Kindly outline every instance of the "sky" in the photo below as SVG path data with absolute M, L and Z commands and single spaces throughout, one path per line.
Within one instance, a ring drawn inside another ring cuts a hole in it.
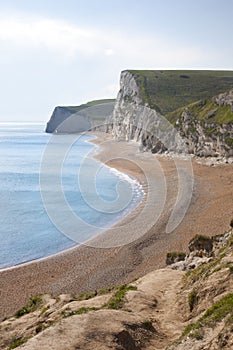
M 47 122 L 55 106 L 62 105 L 76 105 L 100 98 L 115 98 L 119 89 L 120 71 L 127 69 L 210 69 L 233 70 L 233 43 L 232 39 L 233 27 L 233 0 L 125 0 L 42 0 L 38 1 L 26 0 L 0 0 L 0 122 L 22 121 L 39 122 Z

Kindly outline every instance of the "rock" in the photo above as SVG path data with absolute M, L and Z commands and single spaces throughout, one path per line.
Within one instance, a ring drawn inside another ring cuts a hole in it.
M 202 235 L 196 235 L 190 242 L 188 247 L 190 251 L 191 252 L 198 251 L 201 256 L 206 252 L 209 254 L 212 252 L 213 248 L 213 243 L 212 238 Z M 203 253 L 200 253 L 201 252 Z
M 116 100 L 109 100 L 100 100 L 92 101 L 86 104 L 78 106 L 68 107 L 59 107 L 61 106 L 55 108 L 45 130 L 48 133 L 77 133 L 87 131 L 91 129 L 98 128 L 103 128 L 102 132 L 106 130 L 106 125 L 105 121 L 108 116 L 112 113 L 114 106 Z
M 221 106 L 225 106 L 229 105 L 231 106 L 231 110 L 232 112 L 233 100 L 233 90 L 229 90 L 231 91 L 220 94 L 219 95 L 212 98 L 212 101 L 216 104 L 214 105 Z
M 159 154 L 166 152 L 180 154 L 192 154 L 198 157 L 207 158 L 228 158 L 233 156 L 233 123 L 225 124 L 211 122 L 220 105 L 230 105 L 233 109 L 233 90 L 217 96 L 212 99 L 217 107 L 209 111 L 205 117 L 205 122 L 194 117 L 190 111 L 189 107 L 185 108 L 173 127 L 163 115 L 158 106 L 155 110 L 149 106 L 145 99 L 143 87 L 145 82 L 136 80 L 135 76 L 129 71 L 122 71 L 120 81 L 120 89 L 112 115 L 108 120 L 108 131 L 118 140 L 133 140 L 139 143 L 139 149 L 142 151 L 148 151 Z M 205 99 L 200 101 L 198 106 L 203 106 L 207 103 Z M 210 162 L 211 165 L 215 165 L 215 162 Z
M 79 113 L 75 113 L 71 110 L 65 107 L 56 107 L 52 115 L 50 120 L 47 124 L 46 131 L 48 133 L 73 133 L 77 132 L 77 133 L 86 131 L 90 130 L 92 125 L 89 117 L 85 115 L 80 112 Z
M 168 267 L 174 270 L 185 271 L 193 270 L 194 269 L 202 265 L 203 264 L 208 262 L 212 260 L 212 258 L 210 257 L 200 257 L 189 255 L 187 255 L 184 261 L 179 261 L 174 263 L 169 266 Z

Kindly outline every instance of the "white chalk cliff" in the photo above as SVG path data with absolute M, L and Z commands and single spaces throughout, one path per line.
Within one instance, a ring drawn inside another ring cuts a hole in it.
M 212 100 L 216 106 L 215 113 L 218 107 L 230 105 L 232 114 L 232 122 L 226 124 L 213 122 L 210 115 L 203 120 L 194 117 L 188 107 L 183 109 L 173 124 L 169 122 L 166 116 L 164 117 L 160 111 L 152 108 L 144 101 L 141 95 L 141 88 L 137 82 L 134 75 L 129 71 L 123 71 L 120 80 L 120 88 L 112 115 L 108 120 L 108 124 L 107 131 L 111 133 L 118 140 L 133 140 L 139 142 L 140 150 L 149 150 L 155 153 L 162 153 L 166 151 L 191 154 L 203 157 L 233 157 L 233 118 L 232 99 L 233 91 L 227 92 L 214 97 Z M 201 103 L 205 104 L 205 101 Z

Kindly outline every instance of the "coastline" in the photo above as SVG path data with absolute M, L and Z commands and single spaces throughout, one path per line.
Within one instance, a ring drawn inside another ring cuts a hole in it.
M 5 269 L 0 271 L 0 314 L 2 318 L 10 315 L 25 304 L 30 296 L 42 293 L 50 293 L 55 296 L 64 293 L 71 293 L 78 294 L 113 285 L 129 282 L 138 277 L 142 276 L 148 272 L 165 265 L 165 258 L 167 251 L 176 250 L 186 250 L 188 240 L 196 233 L 201 233 L 210 235 L 217 234 L 227 229 L 232 213 L 231 209 L 233 205 L 233 190 L 232 165 L 223 165 L 213 168 L 193 162 L 195 178 L 195 187 L 191 204 L 186 216 L 180 226 L 170 234 L 165 233 L 166 223 L 177 193 L 174 187 L 174 181 L 176 174 L 174 163 L 171 159 L 161 159 L 160 162 L 167 180 L 167 186 L 168 192 L 166 205 L 158 221 L 141 236 L 125 245 L 110 248 L 90 247 L 83 245 L 77 246 L 49 257 Z M 147 188 L 144 176 L 140 169 L 147 169 L 149 176 L 156 182 L 161 174 L 150 173 L 150 167 L 156 156 L 151 154 L 142 154 L 137 151 L 137 144 L 122 142 L 113 142 L 106 134 L 94 133 L 99 137 L 95 142 L 101 144 L 101 151 L 94 157 L 103 162 L 108 159 L 107 165 L 134 176 L 143 185 L 146 192 L 144 204 L 149 193 L 153 194 L 153 188 Z M 143 202 L 120 222 L 120 226 L 134 219 L 142 208 Z M 124 161 L 115 159 L 121 153 L 128 156 Z M 147 222 L 143 222 L 139 230 L 147 226 Z M 153 208 L 149 207 L 146 209 L 153 214 Z M 130 231 L 123 234 L 130 235 Z M 150 218 L 145 215 L 145 220 Z M 108 143 L 105 142 L 108 137 Z
M 118 172 L 127 176 L 130 176 L 134 178 L 142 188 L 144 193 L 142 198 L 138 204 L 129 213 L 124 216 L 118 221 L 112 225 L 112 227 L 117 226 L 124 220 L 129 216 L 134 214 L 134 212 L 140 205 L 141 207 L 143 201 L 146 194 L 147 189 L 142 182 L 142 178 L 138 176 L 136 171 L 131 171 L 127 167 L 127 165 L 121 167 L 115 164 L 110 162 L 107 164 L 102 163 L 98 156 L 99 156 L 101 152 L 101 148 L 99 145 L 100 142 L 97 133 L 92 133 L 88 133 L 95 137 L 94 139 L 86 141 L 86 142 L 94 144 L 98 148 L 94 148 L 90 154 L 91 157 L 99 161 L 107 167 L 114 169 Z M 48 256 L 33 259 L 19 264 L 6 267 L 0 268 L 0 273 L 2 272 L 29 265 L 32 263 L 36 263 L 54 257 L 59 256 L 70 251 L 77 249 L 81 244 L 75 244 L 77 245 L 65 249 Z M 108 135 L 106 134 L 106 139 L 104 136 L 105 134 L 103 134 L 100 140 L 104 141 L 109 139 Z M 111 227 L 105 230 L 106 231 L 111 230 Z

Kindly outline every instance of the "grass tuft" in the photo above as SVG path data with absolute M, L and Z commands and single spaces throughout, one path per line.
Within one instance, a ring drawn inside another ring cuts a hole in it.
M 62 311 L 62 313 L 65 318 L 68 317 L 76 315 L 79 315 L 87 313 L 90 311 L 95 311 L 99 310 L 99 308 L 93 307 L 83 307 L 77 310 L 71 311 L 67 309 Z
M 17 317 L 18 318 L 23 316 L 38 309 L 42 302 L 42 296 L 40 295 L 35 296 L 31 297 L 27 305 L 20 309 L 15 313 L 15 317 Z
M 124 301 L 126 293 L 131 290 L 137 290 L 137 288 L 136 286 L 128 285 L 130 286 L 125 285 L 121 285 L 115 293 L 104 306 L 105 307 L 109 309 L 114 309 L 116 310 L 122 308 Z
M 9 345 L 8 349 L 11 350 L 16 348 L 23 344 L 29 339 L 21 337 L 20 337 L 18 338 L 14 338 Z
M 192 312 L 195 307 L 198 303 L 199 298 L 196 290 L 195 289 L 191 291 L 188 296 L 188 300 L 190 312 Z
M 220 301 L 211 306 L 197 322 L 191 324 L 186 327 L 182 334 L 182 337 L 185 337 L 187 335 L 194 337 L 197 339 L 198 333 L 202 338 L 203 336 L 203 331 L 204 333 L 203 327 L 206 326 L 213 327 L 217 324 L 216 323 L 220 322 L 224 319 L 227 318 L 227 323 L 232 323 L 233 317 L 233 294 L 227 294 L 227 295 L 223 297 Z M 196 331 L 199 330 L 199 332 Z

